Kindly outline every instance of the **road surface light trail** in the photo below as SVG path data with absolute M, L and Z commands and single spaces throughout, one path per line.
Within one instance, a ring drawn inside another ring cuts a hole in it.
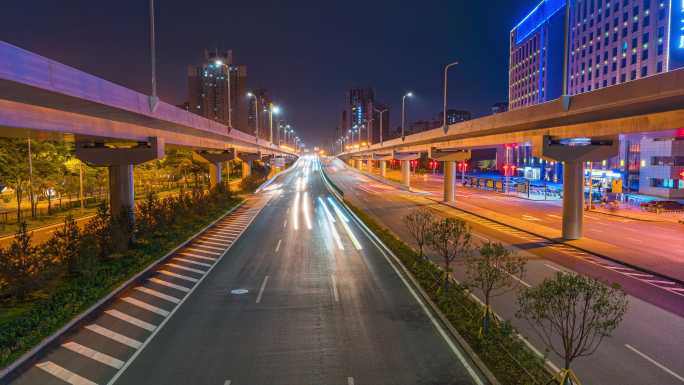
M 304 198 L 302 201 L 302 209 L 305 219 L 308 231 L 312 229 L 311 217 L 310 216 L 309 209 L 309 205 L 308 192 L 304 192 Z
M 329 222 L 330 228 L 339 250 L 344 250 L 343 244 L 334 224 L 336 222 L 324 201 L 321 197 L 317 197 L 324 210 L 326 216 Z
M 361 250 L 363 249 L 360 243 L 351 230 L 348 224 L 348 220 L 330 197 L 328 198 L 345 230 L 357 250 Z
M 334 201 L 331 197 L 327 197 L 328 200 L 338 216 L 343 220 L 343 221 L 348 223 L 349 221 L 348 219 L 344 214 L 337 206 Z
M 295 201 L 293 206 L 292 215 L 293 225 L 295 230 L 299 230 L 299 215 L 298 217 L 299 210 L 300 192 L 297 192 L 295 197 Z

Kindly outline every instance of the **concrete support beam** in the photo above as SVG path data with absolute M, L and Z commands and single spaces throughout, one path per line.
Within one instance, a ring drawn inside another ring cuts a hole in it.
M 546 159 L 563 162 L 563 212 L 562 237 L 567 240 L 580 239 L 583 235 L 584 182 L 584 162 L 590 161 L 594 162 L 608 159 L 617 155 L 619 148 L 619 141 L 618 137 L 595 138 L 557 139 L 547 136 L 534 138 L 533 155 Z
M 455 149 L 443 149 L 431 148 L 428 154 L 429 158 L 439 161 L 452 161 L 461 162 L 469 160 L 471 157 L 471 150 Z
M 209 163 L 210 187 L 213 188 L 222 182 L 222 164 L 235 158 L 235 153 L 234 149 L 221 152 L 216 152 L 200 151 L 193 154 L 195 158 Z
M 253 161 L 247 161 L 243 160 L 241 164 L 242 166 L 242 177 L 245 178 L 251 175 L 252 171 Z
M 563 238 L 567 240 L 572 240 L 581 238 L 583 233 L 584 186 L 584 161 L 574 160 L 564 162 L 563 175 L 564 180 L 563 203 L 563 211 L 562 230 Z
M 108 166 L 109 178 L 110 206 L 112 216 L 118 215 L 124 210 L 128 210 L 131 217 L 133 218 L 133 209 L 135 205 L 134 182 L 134 175 L 133 164 L 119 164 Z
M 456 171 L 456 161 L 450 160 L 444 162 L 444 202 L 455 202 L 455 191 L 456 187 L 455 183 Z
M 410 188 L 410 174 L 411 168 L 410 164 L 411 160 L 401 160 L 401 183 L 407 187 L 408 188 Z
M 387 161 L 385 160 L 380 160 L 379 162 L 380 174 L 382 178 L 386 177 L 386 173 Z
M 164 158 L 164 141 L 157 138 L 150 138 L 148 142 L 140 142 L 137 146 L 126 148 L 113 148 L 107 147 L 102 143 L 76 141 L 75 156 L 82 161 L 88 164 L 98 166 L 107 166 L 109 173 L 110 201 L 110 210 L 113 215 L 117 215 L 124 210 L 128 210 L 131 221 L 135 220 L 133 213 L 135 202 L 133 165 L 139 164 L 156 159 Z
M 419 159 L 421 155 L 420 152 L 399 152 L 395 151 L 394 153 L 393 151 L 393 159 L 400 160 L 400 161 L 407 160 L 415 160 Z

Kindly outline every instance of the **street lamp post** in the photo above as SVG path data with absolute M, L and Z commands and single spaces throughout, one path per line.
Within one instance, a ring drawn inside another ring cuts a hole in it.
M 375 108 L 375 112 L 376 110 L 379 114 L 380 124 L 380 129 L 379 136 L 380 144 L 382 147 L 383 141 L 383 119 L 384 113 L 388 111 L 388 109 L 387 108 L 383 109 L 379 109 Z
M 280 108 L 272 103 L 269 103 L 269 127 L 270 133 L 269 140 L 273 145 L 273 115 L 275 112 L 276 116 L 280 111 Z
M 448 130 L 447 114 L 447 110 L 448 82 L 448 69 L 459 64 L 458 61 L 445 65 L 444 72 L 444 78 L 443 101 L 443 129 L 445 134 Z
M 259 113 L 260 115 L 258 96 L 254 94 L 250 91 L 247 95 L 247 96 L 254 99 L 255 103 L 255 131 L 256 143 L 258 143 L 259 139 Z
M 411 97 L 413 96 L 412 92 L 407 92 L 402 98 L 402 116 L 401 133 L 402 141 L 406 140 L 405 139 L 405 102 L 407 97 Z
M 156 68 L 156 48 L 155 25 L 155 11 L 154 0 L 149 0 L 150 26 L 150 48 L 151 70 L 151 95 L 149 99 L 149 107 L 153 112 L 156 107 L 158 100 L 157 91 Z

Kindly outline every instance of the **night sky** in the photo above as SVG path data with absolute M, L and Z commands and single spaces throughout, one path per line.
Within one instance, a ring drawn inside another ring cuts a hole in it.
M 370 86 L 375 89 L 376 99 L 392 106 L 392 127 L 399 125 L 401 95 L 410 89 L 417 95 L 410 103 L 409 120 L 432 119 L 441 109 L 441 70 L 446 63 L 458 59 L 463 64 L 450 72 L 450 108 L 468 109 L 477 116 L 488 114 L 493 103 L 507 100 L 508 32 L 539 0 L 403 1 L 346 0 L 300 1 L 157 0 L 158 91 L 164 101 L 178 105 L 187 99 L 187 65 L 200 63 L 205 48 L 233 49 L 236 63 L 248 65 L 249 88 L 266 87 L 283 107 L 287 121 L 293 125 L 307 144 L 317 144 L 333 137 L 335 127 L 339 122 L 346 90 L 355 86 Z M 83 0 L 3 0 L 0 15 L 0 39 L 144 93 L 149 93 L 148 0 L 87 1 Z

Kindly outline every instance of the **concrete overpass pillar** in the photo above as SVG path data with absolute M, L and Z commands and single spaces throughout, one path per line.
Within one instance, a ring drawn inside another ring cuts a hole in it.
M 210 187 L 213 188 L 222 182 L 222 162 L 217 162 L 215 163 L 209 163 L 209 165 Z
M 242 164 L 242 177 L 245 178 L 251 175 L 252 165 L 252 161 L 249 161 L 243 160 L 241 164 Z
M 110 208 L 112 216 L 116 216 L 124 210 L 128 211 L 128 215 L 134 219 L 133 212 L 135 205 L 134 180 L 134 175 L 133 164 L 118 164 L 108 166 L 109 178 Z
M 386 178 L 386 169 L 387 165 L 385 160 L 381 160 L 379 161 L 380 171 L 380 176 L 384 178 L 385 176 Z
M 583 234 L 584 186 L 584 161 L 598 161 L 611 158 L 618 154 L 619 146 L 619 137 L 577 138 L 564 138 L 560 139 L 547 136 L 534 138 L 533 155 L 539 157 L 563 162 L 563 206 L 562 237 L 567 240 L 572 240 L 581 238 Z
M 367 170 L 369 173 L 373 173 L 373 169 L 374 167 L 372 158 L 367 161 Z
M 456 185 L 455 187 L 456 167 L 456 161 L 444 161 L 444 202 L 455 202 L 455 193 Z
M 164 141 L 158 138 L 149 138 L 148 142 L 140 142 L 136 146 L 125 148 L 118 148 L 108 147 L 103 143 L 97 143 L 81 141 L 77 138 L 75 152 L 76 158 L 91 165 L 100 166 L 107 166 L 109 174 L 110 210 L 112 216 L 116 216 L 126 209 L 132 224 L 135 220 L 134 211 L 135 205 L 134 174 L 133 167 L 137 164 L 164 157 Z
M 562 228 L 563 238 L 568 240 L 581 239 L 583 230 L 584 188 L 584 161 L 573 160 L 564 162 L 563 173 L 563 215 Z
M 401 183 L 406 186 L 410 188 L 410 168 L 411 168 L 410 164 L 411 160 L 401 160 Z

